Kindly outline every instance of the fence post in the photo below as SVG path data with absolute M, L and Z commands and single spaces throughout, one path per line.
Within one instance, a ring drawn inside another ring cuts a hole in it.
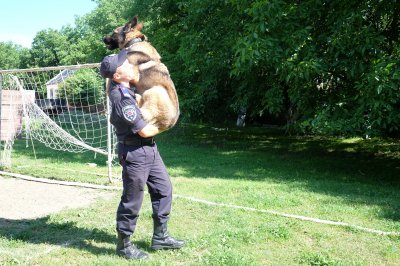
M 1 152 L 2 148 L 1 139 L 2 126 L 1 122 L 2 110 L 2 97 L 3 81 L 3 74 L 0 73 L 0 159 L 1 157 Z
M 113 147 L 111 137 L 112 133 L 111 129 L 110 116 L 111 112 L 110 107 L 110 101 L 108 96 L 107 85 L 107 80 L 105 80 L 105 83 L 104 90 L 106 94 L 106 107 L 107 127 L 107 149 L 108 157 L 107 161 L 108 165 L 108 178 L 110 183 L 112 183 L 113 182 L 112 177 L 112 173 Z

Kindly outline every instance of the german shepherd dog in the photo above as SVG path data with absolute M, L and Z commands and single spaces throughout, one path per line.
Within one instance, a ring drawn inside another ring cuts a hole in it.
M 141 31 L 143 27 L 143 23 L 138 23 L 138 17 L 136 16 L 124 26 L 119 27 L 114 30 L 111 36 L 104 37 L 103 41 L 107 46 L 107 48 L 111 50 L 119 48 L 128 50 L 128 59 L 130 63 L 134 65 L 140 80 L 135 84 L 137 92 L 142 96 L 137 98 L 138 104 L 144 118 L 147 122 L 156 126 L 161 132 L 169 129 L 175 125 L 179 116 L 179 105 L 178 98 L 173 81 L 171 79 L 167 68 L 160 60 L 161 58 L 157 51 L 148 41 L 147 37 Z

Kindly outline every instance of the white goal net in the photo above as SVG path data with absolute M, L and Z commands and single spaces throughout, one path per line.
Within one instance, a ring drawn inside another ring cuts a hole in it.
M 53 67 L 34 69 L 12 70 L 0 70 L 1 108 L 1 122 L 0 127 L 3 153 L 2 164 L 7 166 L 11 164 L 11 149 L 14 139 L 23 131 L 27 138 L 35 139 L 52 149 L 77 153 L 81 152 L 90 151 L 108 156 L 108 160 L 111 165 L 114 138 L 110 139 L 111 126 L 108 122 L 107 108 L 108 102 L 104 86 L 104 80 L 99 73 L 99 64 L 88 64 L 84 65 Z

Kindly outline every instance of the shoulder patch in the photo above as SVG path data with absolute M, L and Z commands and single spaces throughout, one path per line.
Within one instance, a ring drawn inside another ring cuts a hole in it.
M 124 96 L 124 97 L 131 98 L 132 98 L 132 96 L 129 92 L 127 88 L 123 87 L 120 87 L 120 89 L 122 93 Z
M 127 121 L 131 122 L 135 121 L 137 115 L 136 108 L 134 105 L 127 105 L 129 106 L 125 106 L 122 108 L 122 112 L 124 117 Z

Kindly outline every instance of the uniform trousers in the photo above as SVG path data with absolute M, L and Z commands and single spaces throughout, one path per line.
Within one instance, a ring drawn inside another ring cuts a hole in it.
M 137 221 L 143 200 L 145 185 L 147 185 L 151 200 L 153 214 L 152 217 L 162 224 L 168 221 L 171 209 L 172 197 L 172 187 L 170 179 L 165 166 L 155 143 L 150 145 L 138 146 L 132 146 L 118 143 L 118 154 L 120 163 L 122 167 L 123 190 L 120 202 L 117 211 L 116 223 L 117 231 L 125 235 L 131 235 L 134 233 Z

